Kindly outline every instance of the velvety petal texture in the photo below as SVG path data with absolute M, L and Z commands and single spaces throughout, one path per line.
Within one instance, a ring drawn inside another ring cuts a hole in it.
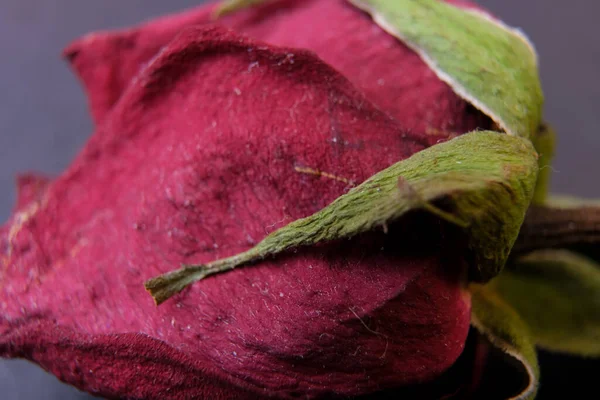
M 52 183 L 34 179 L 22 180 L 18 209 L 1 231 L 0 355 L 32 359 L 70 384 L 101 396 L 146 399 L 296 397 L 354 396 L 431 381 L 452 366 L 463 350 L 469 327 L 470 299 L 464 288 L 466 267 L 460 239 L 433 217 L 416 213 L 397 226 L 351 239 L 299 250 L 196 284 L 157 308 L 143 288 L 143 281 L 185 263 L 204 263 L 247 250 L 272 231 L 293 220 L 318 211 L 358 182 L 431 144 L 427 136 L 398 122 L 400 108 L 380 109 L 393 102 L 384 96 L 374 105 L 366 76 L 360 81 L 357 67 L 349 80 L 309 51 L 260 43 L 222 28 L 196 26 L 179 32 L 127 86 L 128 74 L 118 79 L 113 100 L 96 103 L 98 88 L 90 90 L 100 126 L 68 170 Z M 153 42 L 144 35 L 151 31 L 166 40 L 173 21 L 184 21 L 193 15 L 166 20 L 134 32 L 146 42 L 133 42 L 123 67 L 134 74 L 133 59 L 142 60 L 137 44 Z M 452 128 L 468 122 L 457 113 L 441 111 L 447 103 L 424 99 L 437 128 Z M 282 14 L 296 12 L 322 18 L 317 7 L 344 7 L 340 1 L 307 2 L 306 7 L 292 1 Z M 336 11 L 375 36 L 384 35 L 364 17 L 350 8 Z M 259 14 L 247 13 L 247 24 L 260 22 Z M 273 32 L 284 33 L 284 22 L 278 30 L 276 19 L 270 23 Z M 103 66 L 107 76 L 116 71 L 115 65 Z M 431 87 L 446 89 L 431 75 Z M 455 98 L 452 103 L 463 109 L 467 106 Z M 254 28 L 267 32 L 267 24 Z M 352 82 L 368 92 L 366 97 Z M 399 46 L 391 39 L 386 46 Z
M 200 7 L 182 14 L 165 17 L 132 29 L 121 31 L 93 33 L 73 43 L 65 50 L 65 54 L 80 77 L 90 98 L 92 114 L 97 122 L 102 120 L 140 69 L 150 60 L 181 30 L 193 25 L 216 24 L 227 26 L 242 34 L 276 45 L 311 50 L 324 61 L 339 71 L 361 90 L 374 104 L 399 122 L 403 128 L 424 135 L 444 136 L 463 133 L 478 128 L 489 128 L 490 120 L 459 97 L 429 69 L 416 53 L 373 23 L 370 17 L 345 0 L 278 0 L 253 9 L 243 10 L 215 21 L 212 17 L 213 5 Z M 462 7 L 474 7 L 470 3 L 462 1 L 448 1 Z M 290 62 L 294 61 L 294 49 L 289 54 Z

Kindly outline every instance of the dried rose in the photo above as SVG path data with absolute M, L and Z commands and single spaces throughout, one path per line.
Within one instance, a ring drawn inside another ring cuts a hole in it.
M 536 155 L 527 139 L 539 125 L 541 97 L 529 72 L 535 58 L 518 56 L 519 62 L 487 66 L 493 57 L 530 50 L 520 36 L 480 12 L 466 12 L 428 0 L 417 2 L 442 10 L 460 28 L 474 22 L 479 33 L 467 46 L 445 53 L 441 50 L 457 43 L 456 36 L 423 42 L 422 21 L 431 31 L 446 29 L 432 14 L 412 25 L 373 0 L 374 17 L 389 17 L 386 29 L 404 41 L 387 34 L 350 3 L 341 0 L 279 1 L 213 21 L 213 6 L 161 19 L 131 30 L 88 35 L 65 50 L 85 85 L 98 129 L 66 173 L 51 182 L 33 177 L 21 180 L 17 210 L 0 232 L 2 263 L 0 353 L 30 358 L 72 385 L 105 397 L 164 398 L 349 397 L 400 389 L 417 398 L 464 395 L 469 385 L 448 376 L 477 381 L 470 373 L 455 373 L 457 366 L 477 365 L 479 358 L 463 352 L 471 318 L 467 276 L 484 281 L 497 274 L 508 256 L 533 191 L 537 170 Z M 475 325 L 497 346 L 497 317 L 505 311 L 484 291 L 475 288 Z M 537 374 L 531 342 L 522 343 L 520 330 L 501 336 L 527 371 L 523 399 L 534 394 Z M 157 309 L 141 283 L 182 263 L 200 265 L 148 281 L 147 286 L 159 303 L 196 281 L 215 260 L 228 269 L 250 262 L 255 264 L 191 286 Z M 481 38 L 498 40 L 517 45 L 489 50 Z M 455 61 L 461 58 L 478 72 L 461 75 Z M 461 133 L 496 126 L 514 136 L 489 132 Z M 409 16 L 423 6 L 400 3 Z

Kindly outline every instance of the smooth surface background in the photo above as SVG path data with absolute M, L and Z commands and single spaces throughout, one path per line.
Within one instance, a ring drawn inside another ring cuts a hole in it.
M 15 198 L 13 178 L 18 171 L 32 170 L 57 175 L 68 165 L 91 133 L 92 127 L 83 93 L 78 82 L 60 58 L 60 51 L 68 42 L 89 31 L 123 27 L 166 13 L 194 6 L 202 2 L 189 0 L 104 0 L 100 1 L 62 0 L 0 0 L 0 224 L 8 218 Z M 597 28 L 597 17 L 600 13 L 600 2 L 596 0 L 478 0 L 482 4 L 511 25 L 522 28 L 536 45 L 540 57 L 541 73 L 546 97 L 545 116 L 559 132 L 558 152 L 555 162 L 552 188 L 557 192 L 600 198 L 600 156 L 600 82 L 597 77 L 600 67 L 600 35 Z M 63 384 L 34 365 L 20 360 L 0 361 L 0 397 L 7 400 L 54 399 L 84 399 L 89 397 Z M 548 399 L 571 383 L 577 393 L 583 393 L 583 385 L 598 395 L 598 391 L 583 375 L 598 370 L 600 363 L 542 354 L 542 390 L 538 399 Z

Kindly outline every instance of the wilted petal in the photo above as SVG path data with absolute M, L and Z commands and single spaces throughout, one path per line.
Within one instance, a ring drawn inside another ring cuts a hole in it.
M 49 178 L 40 174 L 28 173 L 24 174 L 20 174 L 17 178 L 17 198 L 16 209 L 20 210 L 24 208 L 29 204 L 35 201 L 41 197 L 49 185 L 51 181 Z
M 147 62 L 182 29 L 190 26 L 215 23 L 227 26 L 242 34 L 276 45 L 310 50 L 339 71 L 364 92 L 370 101 L 399 121 L 403 128 L 420 134 L 445 137 L 451 134 L 462 133 L 478 128 L 490 128 L 489 120 L 459 97 L 428 68 L 418 55 L 400 41 L 386 33 L 372 22 L 369 16 L 357 9 L 346 0 L 283 0 L 255 9 L 247 10 L 213 21 L 211 15 L 214 5 L 205 6 L 177 15 L 165 17 L 129 30 L 90 34 L 73 43 L 65 50 L 65 54 L 82 80 L 89 96 L 93 116 L 96 121 L 101 121 L 142 66 Z M 292 63 L 297 50 L 289 50 L 288 57 Z M 466 2 L 453 2 L 461 6 L 472 6 Z M 248 65 L 249 70 L 255 65 Z

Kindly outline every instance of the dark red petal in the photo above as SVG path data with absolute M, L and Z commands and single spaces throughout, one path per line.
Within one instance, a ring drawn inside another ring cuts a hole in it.
M 462 351 L 469 327 L 470 299 L 463 289 L 464 261 L 442 226 L 422 217 L 391 229 L 389 234 L 378 233 L 298 251 L 198 283 L 158 308 L 143 288 L 143 281 L 185 263 L 207 262 L 246 250 L 276 228 L 320 209 L 350 188 L 346 182 L 296 171 L 297 167 L 323 171 L 356 183 L 423 148 L 418 134 L 404 134 L 395 120 L 376 108 L 342 76 L 309 52 L 270 47 L 219 29 L 194 28 L 184 31 L 160 53 L 132 83 L 67 172 L 51 184 L 32 211 L 17 222 L 18 213 L 0 233 L 2 255 L 0 354 L 35 359 L 73 385 L 103 395 L 164 399 L 211 393 L 210 398 L 228 397 L 224 382 L 256 393 L 314 398 L 331 394 L 355 395 L 432 380 L 452 365 Z M 155 390 L 130 384 L 139 373 L 151 377 Z M 187 386 L 182 384 L 182 370 L 201 376 Z M 124 347 L 141 356 L 125 363 L 120 358 Z M 88 370 L 101 371 L 100 379 Z M 88 345 L 92 356 L 83 356 Z
M 41 315 L 39 319 L 32 318 L 23 326 L 13 327 L 0 348 L 0 354 L 25 357 L 31 359 L 63 381 L 72 384 L 104 398 L 161 399 L 257 399 L 256 394 L 242 389 L 243 382 L 232 377 L 230 382 L 220 379 L 198 361 L 161 341 L 141 333 L 106 334 L 92 335 L 57 325 Z
M 366 94 L 372 102 L 398 120 L 405 129 L 420 133 L 446 136 L 450 133 L 462 133 L 478 128 L 486 128 L 489 123 L 488 119 L 468 105 L 432 72 L 412 50 L 376 26 L 369 17 L 344 0 L 282 0 L 261 8 L 241 12 L 218 21 L 246 35 L 275 45 L 313 50 L 323 60 L 338 70 Z M 178 15 L 161 18 L 132 30 L 91 34 L 69 45 L 65 53 L 82 80 L 88 93 L 94 119 L 99 122 L 112 107 L 139 69 L 179 32 L 188 26 L 211 23 L 210 14 L 213 6 L 209 5 Z M 453 1 L 462 6 L 473 6 L 466 2 Z M 296 49 L 289 52 L 292 59 Z
M 149 61 L 183 29 L 198 24 L 205 24 L 211 21 L 210 8 L 205 6 L 200 9 L 176 15 L 161 18 L 151 23 L 151 29 L 135 29 L 111 32 L 101 32 L 91 33 L 74 42 L 62 52 L 72 66 L 84 85 L 89 98 L 91 112 L 95 122 L 99 122 L 118 100 L 132 78 L 137 75 L 140 69 Z

